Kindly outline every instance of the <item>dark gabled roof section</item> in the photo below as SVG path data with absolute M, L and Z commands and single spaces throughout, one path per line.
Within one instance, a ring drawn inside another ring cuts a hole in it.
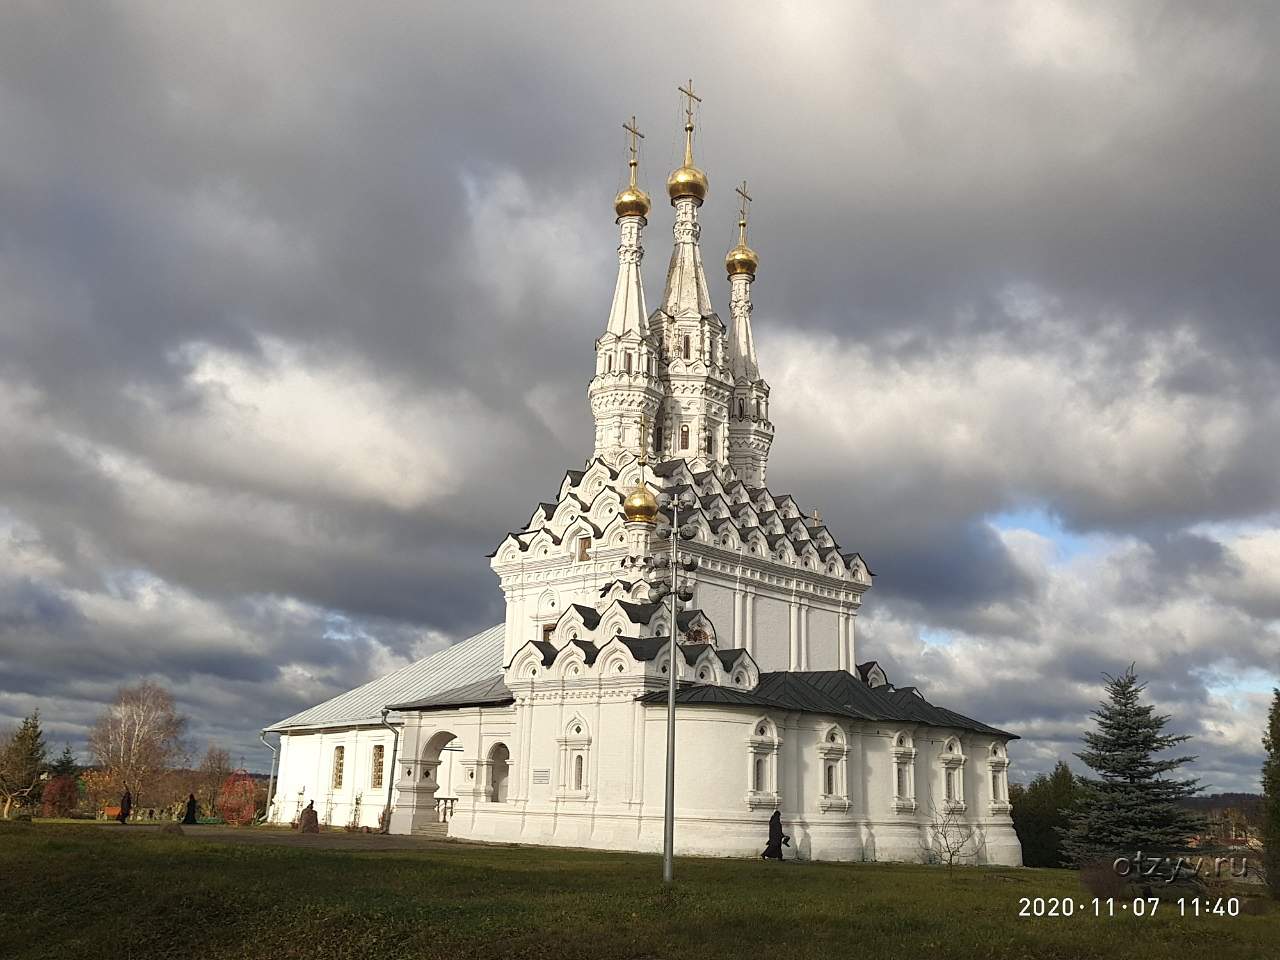
M 601 614 L 595 608 L 581 604 L 571 604 L 570 609 L 574 610 L 581 616 L 584 626 L 588 629 L 594 629 L 599 623 L 601 619 Z
M 683 684 L 676 690 L 676 704 L 693 705 L 724 705 L 747 706 L 777 709 L 789 709 L 786 705 L 771 700 L 756 693 L 710 684 Z M 636 700 L 644 703 L 663 704 L 667 702 L 668 691 L 660 690 L 641 695 Z
M 661 649 L 667 642 L 667 638 L 650 637 L 646 638 L 635 638 L 617 637 L 616 639 L 627 647 L 635 659 L 639 661 L 648 661 L 653 660 Z
M 762 674 L 756 689 L 750 692 L 716 686 L 686 685 L 677 694 L 677 702 L 690 704 L 709 703 L 753 705 L 874 722 L 912 723 L 965 730 L 1016 740 L 1016 735 L 929 703 L 913 687 L 889 693 L 885 688 L 869 688 L 860 679 L 845 671 L 836 671 L 776 672 Z M 684 645 L 683 651 L 687 661 L 692 664 L 702 652 L 704 645 Z M 638 698 L 644 702 L 661 702 L 666 693 L 656 692 Z
M 684 460 L 676 459 L 661 462 L 650 467 L 655 476 L 662 477 L 669 477 L 677 473 L 684 464 Z
M 627 615 L 631 622 L 639 624 L 648 624 L 661 607 L 660 603 L 656 602 L 646 603 L 638 603 L 618 600 L 617 603 Z
M 717 650 L 716 654 L 725 668 L 728 669 L 732 668 L 742 657 L 746 655 L 746 651 L 742 648 L 735 648 L 727 650 Z
M 570 642 L 565 646 L 572 645 L 577 647 L 584 652 L 584 658 L 587 665 L 592 665 L 595 661 L 599 653 L 599 649 L 593 642 L 577 639 L 568 641 Z
M 420 700 L 402 704 L 387 705 L 388 709 L 400 711 L 427 711 L 437 709 L 448 709 L 472 706 L 503 705 L 513 703 L 514 698 L 500 675 L 441 692 Z
M 542 661 L 543 665 L 548 667 L 553 664 L 558 653 L 558 649 L 550 641 L 538 640 L 530 642 L 533 647 L 538 650 L 542 657 Z

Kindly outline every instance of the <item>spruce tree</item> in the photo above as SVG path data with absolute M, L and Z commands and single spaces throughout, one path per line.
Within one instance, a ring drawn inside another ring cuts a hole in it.
M 50 765 L 50 773 L 55 776 L 74 776 L 80 771 L 75 755 L 68 744 L 64 746 L 64 750 L 55 761 Z
M 7 817 L 14 806 L 33 805 L 39 800 L 39 777 L 45 767 L 47 752 L 37 710 L 23 720 L 18 728 L 0 750 L 0 801 L 3 811 L 3 816 Z
M 1197 779 L 1170 779 L 1164 776 L 1196 758 L 1189 756 L 1158 758 L 1159 754 L 1190 738 L 1162 733 L 1170 717 L 1155 714 L 1153 705 L 1140 703 L 1145 684 L 1138 683 L 1132 664 L 1119 678 L 1106 675 L 1108 700 L 1101 702 L 1093 715 L 1098 729 L 1084 733 L 1085 750 L 1075 755 L 1098 774 L 1097 778 L 1080 777 L 1083 792 L 1064 836 L 1064 851 L 1077 865 L 1108 857 L 1184 850 L 1201 828 L 1200 818 L 1178 802 L 1200 791 Z
M 1267 731 L 1263 738 L 1263 744 L 1267 754 L 1262 770 L 1263 805 L 1262 816 L 1263 866 L 1272 897 L 1280 900 L 1280 689 L 1275 689 L 1269 713 Z

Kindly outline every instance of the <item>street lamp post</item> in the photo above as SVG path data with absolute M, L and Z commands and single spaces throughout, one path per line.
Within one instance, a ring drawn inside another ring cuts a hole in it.
M 689 581 L 679 582 L 680 569 L 690 573 L 697 569 L 697 559 L 689 555 L 681 564 L 677 544 L 681 538 L 688 539 L 694 535 L 682 529 L 679 521 L 680 509 L 691 509 L 696 503 L 686 493 L 680 497 L 663 496 L 659 498 L 659 506 L 670 508 L 672 520 L 670 535 L 671 544 L 670 557 L 647 557 L 644 562 L 651 576 L 659 578 L 654 588 L 660 592 L 670 592 L 670 618 L 666 763 L 664 816 L 663 883 L 670 885 L 673 881 L 675 782 L 675 711 L 678 626 L 677 622 L 679 606 L 693 599 L 692 585 Z M 670 568 L 670 584 L 663 583 L 662 572 L 665 567 Z

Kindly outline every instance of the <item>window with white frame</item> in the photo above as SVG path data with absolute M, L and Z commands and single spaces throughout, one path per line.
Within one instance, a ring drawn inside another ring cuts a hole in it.
M 832 725 L 823 734 L 818 749 L 823 781 L 819 802 L 820 809 L 824 812 L 832 810 L 846 811 L 851 807 L 848 792 L 847 762 L 848 748 L 844 731 L 837 725 Z
M 896 812 L 913 812 L 917 805 L 915 785 L 915 769 L 916 751 L 911 733 L 903 731 L 896 733 L 892 741 L 891 754 L 894 768 L 892 805 Z
M 939 758 L 941 769 L 944 811 L 963 811 L 966 807 L 965 803 L 963 770 L 966 760 L 959 739 L 952 737 L 945 742 Z
M 988 763 L 990 773 L 991 787 L 990 810 L 991 814 L 1006 813 L 1011 812 L 1011 805 L 1008 794 L 1007 771 L 1009 763 L 1005 747 L 999 743 L 993 743 L 990 748 Z
M 749 809 L 763 808 L 776 809 L 779 805 L 777 765 L 781 742 L 774 723 L 766 717 L 754 722 L 747 740 L 748 782 L 747 804 Z
M 558 738 L 559 754 L 559 769 L 558 790 L 560 798 L 585 799 L 590 795 L 590 751 L 592 739 L 585 721 L 576 716 L 567 725 L 563 736 Z

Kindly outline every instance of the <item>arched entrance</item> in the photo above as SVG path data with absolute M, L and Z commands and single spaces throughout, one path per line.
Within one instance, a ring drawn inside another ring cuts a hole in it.
M 489 780 L 487 794 L 490 802 L 506 802 L 508 794 L 508 774 L 510 755 L 508 747 L 503 743 L 497 743 L 489 750 L 488 761 Z
M 421 751 L 418 776 L 417 790 L 420 796 L 424 795 L 434 804 L 440 821 L 447 821 L 452 813 L 456 800 L 451 772 L 450 758 L 454 751 L 445 751 L 457 737 L 450 731 L 439 731 L 428 740 Z

